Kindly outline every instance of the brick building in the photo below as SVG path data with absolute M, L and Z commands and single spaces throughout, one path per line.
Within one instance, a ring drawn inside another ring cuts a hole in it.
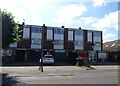
M 109 42 L 105 42 L 103 45 L 103 51 L 107 53 L 109 58 L 109 61 L 112 62 L 116 62 L 120 61 L 120 39 L 116 40 L 110 41 Z
M 89 30 L 78 28 L 67 28 L 63 26 L 61 27 L 55 27 L 45 26 L 43 23 L 43 26 L 32 25 L 28 25 L 20 24 L 19 26 L 22 31 L 23 29 L 23 32 L 21 34 L 21 38 L 22 40 L 20 42 L 10 45 L 13 52 L 12 53 L 12 54 L 14 61 L 38 61 L 42 56 L 43 55 L 48 54 L 52 54 L 54 57 L 56 61 L 66 61 L 67 54 L 69 50 L 76 50 L 79 52 L 85 52 L 88 56 L 89 61 L 96 62 L 98 59 L 97 53 L 100 51 L 102 51 L 102 31 Z

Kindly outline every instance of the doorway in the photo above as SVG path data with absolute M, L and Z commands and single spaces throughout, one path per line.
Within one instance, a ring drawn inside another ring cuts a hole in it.
M 97 58 L 96 53 L 95 51 L 90 51 L 88 52 L 89 62 L 97 62 Z
M 20 62 L 25 61 L 25 50 L 17 50 L 16 53 L 15 57 L 15 61 L 19 61 Z

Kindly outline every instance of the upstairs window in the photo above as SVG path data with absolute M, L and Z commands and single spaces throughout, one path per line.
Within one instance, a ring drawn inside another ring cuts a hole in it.
M 92 43 L 92 36 L 93 36 L 91 31 L 88 31 L 87 34 L 87 38 L 89 43 Z
M 62 29 L 54 29 L 54 34 L 63 34 L 64 32 L 64 30 Z
M 81 30 L 75 30 L 75 35 L 83 35 L 83 31 Z
M 30 27 L 28 26 L 24 26 L 23 31 L 23 39 L 29 39 L 30 35 Z
M 54 44 L 57 45 L 63 45 L 63 40 L 54 40 Z
M 101 37 L 101 32 L 94 32 L 93 35 L 94 33 L 94 37 Z
M 68 30 L 68 39 L 69 41 L 73 41 L 73 30 Z
M 32 28 L 32 32 L 35 33 L 42 33 L 42 27 L 39 27 L 35 26 L 33 27 Z
M 75 45 L 82 46 L 83 44 L 83 42 L 81 41 L 75 41 Z
M 32 39 L 32 44 L 36 44 L 35 45 L 41 44 L 41 39 L 35 38 Z
M 47 29 L 47 40 L 52 40 L 53 38 L 53 30 L 51 29 Z
M 99 46 L 100 44 L 101 46 L 101 42 L 95 42 L 95 45 Z

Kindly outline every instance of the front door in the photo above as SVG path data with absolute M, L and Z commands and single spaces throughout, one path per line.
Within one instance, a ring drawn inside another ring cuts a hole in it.
M 90 51 L 88 52 L 89 62 L 96 62 L 97 61 L 96 54 L 94 51 Z
M 25 61 L 25 50 L 17 50 L 16 53 L 15 57 L 15 61 L 17 61 L 21 62 Z

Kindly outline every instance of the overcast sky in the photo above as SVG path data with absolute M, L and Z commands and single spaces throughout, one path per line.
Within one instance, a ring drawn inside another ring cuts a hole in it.
M 98 30 L 103 31 L 103 42 L 114 40 L 118 39 L 118 1 L 120 0 L 0 0 L 0 8 L 5 9 L 10 12 L 15 16 L 15 21 L 19 21 L 19 23 L 23 23 L 23 19 L 25 19 L 25 24 L 40 25 L 46 24 L 46 26 L 60 27 L 63 25 L 66 27 L 74 28 L 78 28 L 80 27 L 83 29 L 87 29 Z

